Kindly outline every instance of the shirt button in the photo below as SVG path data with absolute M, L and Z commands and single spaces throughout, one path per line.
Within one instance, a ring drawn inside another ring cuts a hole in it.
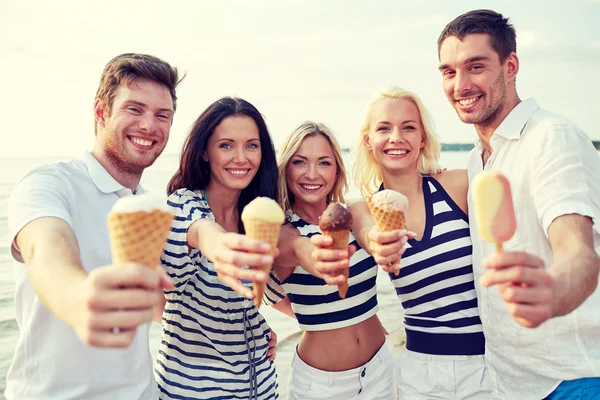
M 366 373 L 367 372 L 363 369 L 361 373 L 361 376 L 364 377 L 365 377 Z

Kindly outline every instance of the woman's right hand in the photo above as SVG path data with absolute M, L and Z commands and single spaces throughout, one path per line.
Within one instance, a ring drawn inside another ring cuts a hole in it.
M 370 252 L 377 264 L 381 266 L 386 272 L 398 275 L 400 270 L 400 260 L 405 251 L 405 246 L 409 238 L 417 236 L 416 234 L 405 229 L 400 229 L 387 232 L 382 232 L 378 231 L 375 225 L 368 231 L 367 235 L 369 242 L 369 248 Z
M 350 245 L 347 250 L 333 249 L 329 248 L 334 240 L 330 236 L 324 235 L 313 235 L 310 239 L 315 248 L 312 253 L 312 257 L 315 264 L 315 268 L 320 276 L 327 284 L 334 285 L 338 285 L 347 281 L 349 265 L 349 261 L 356 250 L 355 246 Z
M 218 241 L 217 247 L 214 252 L 215 256 L 213 262 L 215 269 L 220 280 L 234 290 L 246 298 L 250 300 L 254 298 L 252 290 L 240 281 L 243 280 L 262 283 L 267 281 L 269 269 L 278 253 L 278 249 L 273 249 L 267 242 L 256 240 L 241 234 L 228 232 L 222 234 Z M 249 265 L 250 269 L 244 268 Z

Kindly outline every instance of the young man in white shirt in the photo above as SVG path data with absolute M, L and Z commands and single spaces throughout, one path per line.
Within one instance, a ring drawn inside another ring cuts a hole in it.
M 163 289 L 172 287 L 172 283 L 163 271 L 151 269 L 135 263 L 112 265 L 106 219 L 111 207 L 120 197 L 138 194 L 144 191 L 139 184 L 142 173 L 162 152 L 167 142 L 176 105 L 175 89 L 179 81 L 177 69 L 155 57 L 142 54 L 123 54 L 110 61 L 104 69 L 94 103 L 95 143 L 92 151 L 85 153 L 83 159 L 43 166 L 32 171 L 17 184 L 9 201 L 9 216 L 16 281 L 15 307 L 20 333 L 13 361 L 8 372 L 5 396 L 8 400 L 75 399 L 157 399 L 157 391 L 148 344 L 148 324 L 152 321 L 154 305 L 162 305 Z
M 482 321 L 486 338 L 486 361 L 489 367 L 495 395 L 502 399 L 597 399 L 600 393 L 600 290 L 597 290 L 600 262 L 596 249 L 600 244 L 600 159 L 588 136 L 569 120 L 539 108 L 534 99 L 521 100 L 517 95 L 515 81 L 519 68 L 514 27 L 502 15 L 490 10 L 477 10 L 461 15 L 447 25 L 438 40 L 438 52 L 445 93 L 462 121 L 475 125 L 479 140 L 468 161 L 469 181 L 481 170 L 494 170 L 505 174 L 511 183 L 517 222 L 517 232 L 505 246 L 506 252 L 494 253 L 494 245 L 484 242 L 479 236 L 474 215 L 474 205 L 469 195 L 469 209 L 473 250 L 474 272 L 480 283 L 477 287 Z

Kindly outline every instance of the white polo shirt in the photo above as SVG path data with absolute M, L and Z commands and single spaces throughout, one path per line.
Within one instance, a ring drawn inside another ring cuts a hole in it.
M 505 246 L 505 250 L 522 250 L 541 257 L 548 268 L 553 263 L 553 255 L 547 235 L 547 228 L 555 218 L 567 214 L 577 214 L 593 217 L 595 246 L 600 246 L 600 157 L 586 134 L 567 119 L 539 108 L 534 99 L 526 99 L 516 106 L 496 130 L 490 141 L 493 152 L 484 170 L 501 171 L 510 181 L 516 213 L 517 232 Z M 489 366 L 495 394 L 503 399 L 541 399 L 548 395 L 564 380 L 600 376 L 600 290 L 596 290 L 581 306 L 568 315 L 551 319 L 535 329 L 524 328 L 514 321 L 496 287 L 485 289 L 476 284 L 479 300 L 479 305 L 486 341 L 486 360 Z M 469 192 L 470 227 L 473 244 L 473 268 L 477 283 L 483 274 L 482 259 L 494 252 L 494 245 L 483 241 L 478 233 L 472 196 Z M 483 169 L 481 156 L 482 148 L 479 142 L 469 155 L 468 164 L 469 182 Z
M 94 348 L 83 343 L 70 326 L 58 319 L 43 306 L 27 278 L 27 268 L 14 242 L 17 233 L 29 222 L 42 217 L 56 217 L 64 220 L 70 225 L 78 240 L 83 266 L 88 272 L 97 267 L 111 263 L 111 255 L 106 221 L 108 212 L 119 197 L 132 194 L 130 190 L 119 184 L 90 153 L 85 152 L 83 159 L 43 166 L 32 171 L 17 184 L 9 199 L 8 214 L 12 254 L 15 259 L 14 274 L 16 282 L 15 304 L 17 321 L 20 331 L 13 360 L 7 375 L 7 386 L 5 395 L 8 400 L 119 399 L 157 399 L 157 391 L 153 371 L 153 363 L 149 350 L 148 325 L 138 327 L 136 338 L 127 349 Z M 139 186 L 136 193 L 144 190 Z

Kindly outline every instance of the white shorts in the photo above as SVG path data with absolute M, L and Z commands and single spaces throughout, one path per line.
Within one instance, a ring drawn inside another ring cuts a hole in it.
M 476 400 L 495 399 L 492 394 L 491 382 L 488 370 L 486 368 L 483 355 L 471 356 L 458 356 L 428 355 L 407 350 L 398 357 L 396 368 L 397 373 L 396 378 L 398 398 L 402 400 L 447 399 Z
M 356 399 L 371 400 L 396 400 L 394 361 L 393 356 L 387 344 L 384 343 L 380 350 L 364 365 L 347 371 L 335 372 L 323 371 L 312 367 L 305 363 L 296 353 L 293 358 L 288 385 L 288 400 L 352 400 Z

